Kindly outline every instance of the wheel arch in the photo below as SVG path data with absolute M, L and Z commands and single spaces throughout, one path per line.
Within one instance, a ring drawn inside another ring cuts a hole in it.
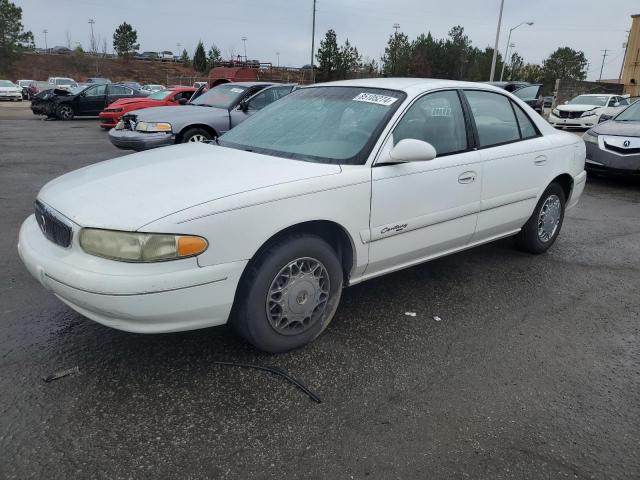
M 253 261 L 257 258 L 274 243 L 285 237 L 296 234 L 304 234 L 304 233 L 316 235 L 325 240 L 336 252 L 342 265 L 345 285 L 348 285 L 350 277 L 356 264 L 356 254 L 355 245 L 352 237 L 344 227 L 336 222 L 329 220 L 312 220 L 291 225 L 278 231 L 269 238 L 256 250 L 249 263 Z
M 549 184 L 554 183 L 559 184 L 562 188 L 565 195 L 565 202 L 568 203 L 573 189 L 574 181 L 572 176 L 566 172 L 555 177 Z
M 209 125 L 200 123 L 191 124 L 184 126 L 176 136 L 176 143 L 181 143 L 183 136 L 185 132 L 191 129 L 199 128 L 207 131 L 213 136 L 217 138 L 218 134 L 214 128 Z

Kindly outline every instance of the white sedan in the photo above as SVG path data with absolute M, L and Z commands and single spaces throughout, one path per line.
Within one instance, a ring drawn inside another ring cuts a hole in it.
M 0 80 L 0 100 L 22 101 L 22 90 L 19 86 L 8 80 Z
M 610 116 L 618 113 L 630 104 L 626 98 L 618 95 L 600 94 L 583 94 L 577 96 L 565 103 L 554 108 L 550 114 L 548 120 L 552 126 L 560 128 L 590 128 L 599 123 L 600 116 L 604 114 Z
M 21 226 L 18 249 L 27 268 L 45 287 L 82 315 L 108 326 L 132 332 L 155 333 L 202 328 L 230 322 L 241 335 L 262 350 L 277 352 L 302 346 L 320 335 L 336 313 L 343 287 L 497 239 L 514 235 L 518 246 L 531 253 L 545 252 L 558 237 L 566 209 L 575 206 L 585 186 L 585 144 L 579 137 L 555 130 L 520 99 L 500 89 L 475 83 L 417 79 L 372 79 L 319 84 L 301 89 L 267 107 L 219 138 L 219 144 L 186 144 L 138 153 L 89 166 L 50 181 L 38 194 L 34 213 Z

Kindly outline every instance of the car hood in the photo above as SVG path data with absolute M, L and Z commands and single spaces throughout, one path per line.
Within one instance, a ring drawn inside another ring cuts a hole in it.
M 574 112 L 578 112 L 587 111 L 599 108 L 604 108 L 597 106 L 593 105 L 581 104 L 573 104 L 569 105 L 560 105 L 555 108 L 561 111 Z
M 134 231 L 155 220 L 202 203 L 291 182 L 340 173 L 340 166 L 291 160 L 217 146 L 198 143 L 190 143 L 137 153 L 98 163 L 66 174 L 46 184 L 38 195 L 38 199 L 79 225 L 111 229 Z
M 140 109 L 152 107 L 156 108 L 156 105 L 162 105 L 163 101 L 160 100 L 150 99 L 142 97 L 127 99 L 119 99 L 109 104 L 107 108 L 120 107 L 140 108 Z
M 626 136 L 631 136 L 640 137 L 640 121 L 633 122 L 611 121 L 607 121 L 595 126 L 592 130 L 595 133 L 599 135 Z
M 143 109 L 130 112 L 131 115 L 136 115 L 138 121 L 155 122 L 170 122 L 192 121 L 199 118 L 209 118 L 228 115 L 228 111 L 224 109 L 192 105 L 181 105 L 177 106 L 171 106 L 157 107 L 149 110 Z
M 0 91 L 7 92 L 18 92 L 22 89 L 19 87 L 4 87 L 0 86 Z

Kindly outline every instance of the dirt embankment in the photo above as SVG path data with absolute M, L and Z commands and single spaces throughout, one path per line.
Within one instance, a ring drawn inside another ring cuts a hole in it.
M 177 63 L 169 62 L 147 61 L 131 59 L 127 61 L 121 59 L 105 58 L 73 53 L 74 54 L 62 55 L 26 54 L 11 67 L 10 79 L 15 80 L 23 78 L 38 80 L 46 80 L 51 76 L 58 76 L 71 77 L 78 81 L 83 81 L 90 77 L 106 77 L 115 82 L 120 81 L 133 80 L 143 83 L 157 83 L 164 84 L 169 79 L 181 76 L 195 76 L 194 70 Z

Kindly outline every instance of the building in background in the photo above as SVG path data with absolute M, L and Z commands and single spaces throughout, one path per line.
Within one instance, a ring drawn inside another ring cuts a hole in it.
M 634 96 L 640 95 L 640 14 L 631 15 L 632 23 L 627 42 L 621 76 L 621 83 L 624 84 L 624 93 Z

